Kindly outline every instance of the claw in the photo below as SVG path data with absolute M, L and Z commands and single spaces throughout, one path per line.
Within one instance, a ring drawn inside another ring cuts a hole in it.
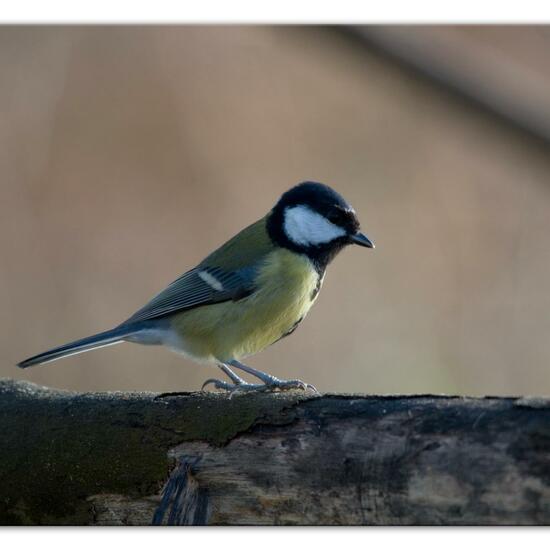
M 321 394 L 314 385 L 308 383 L 307 385 L 306 383 L 306 390 L 308 389 L 313 390 L 311 391 L 317 395 L 321 395 Z
M 298 379 L 288 380 L 283 380 L 273 377 L 266 384 L 272 389 L 277 389 L 281 391 L 289 390 L 294 389 L 300 389 L 304 391 L 311 390 L 315 393 L 319 395 L 320 394 L 317 389 L 313 385 Z
M 301 380 L 292 380 L 288 382 L 299 384 L 301 389 L 305 391 L 311 390 L 314 394 L 320 395 L 320 393 L 314 385 L 305 382 Z

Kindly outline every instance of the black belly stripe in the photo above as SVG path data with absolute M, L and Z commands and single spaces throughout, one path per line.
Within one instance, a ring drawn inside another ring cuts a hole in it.
M 315 288 L 312 291 L 310 295 L 310 300 L 313 302 L 316 298 L 320 290 L 324 275 L 324 271 L 323 273 L 319 274 Z M 297 322 L 299 322 L 302 320 L 300 319 L 301 320 Z
M 318 272 L 318 277 L 317 282 L 315 288 L 311 291 L 310 298 L 311 302 L 313 302 L 317 296 L 320 290 L 324 275 L 324 270 Z M 273 343 L 275 343 L 284 338 L 292 334 L 305 317 L 302 316 L 292 325 L 290 329 L 286 332 Z
M 303 315 L 300 319 L 293 324 L 291 328 L 287 331 L 279 338 L 274 342 L 276 342 L 290 335 L 295 331 L 298 326 L 302 321 L 304 317 Z

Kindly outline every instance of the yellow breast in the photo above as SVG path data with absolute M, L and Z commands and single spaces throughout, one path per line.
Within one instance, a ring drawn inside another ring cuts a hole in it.
M 277 249 L 269 254 L 259 270 L 256 282 L 257 290 L 249 296 L 236 302 L 232 301 L 200 307 L 174 316 L 172 325 L 182 340 L 183 351 L 198 360 L 227 362 L 232 359 L 239 359 L 257 353 L 278 340 L 290 331 L 307 313 L 315 300 L 320 282 L 319 275 L 310 261 L 304 256 L 295 254 L 284 249 Z

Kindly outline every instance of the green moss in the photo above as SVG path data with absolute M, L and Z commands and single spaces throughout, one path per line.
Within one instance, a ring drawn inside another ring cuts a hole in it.
M 308 397 L 298 393 L 271 395 L 264 394 L 236 396 L 229 400 L 225 395 L 195 393 L 154 401 L 154 393 L 122 393 L 80 394 L 47 389 L 27 383 L 0 380 L 0 524 L 86 524 L 91 522 L 93 509 L 86 497 L 101 493 L 113 493 L 134 496 L 155 494 L 161 490 L 171 468 L 166 453 L 171 448 L 186 441 L 199 440 L 215 445 L 224 445 L 236 435 L 261 422 L 284 423 L 293 421 L 293 407 Z

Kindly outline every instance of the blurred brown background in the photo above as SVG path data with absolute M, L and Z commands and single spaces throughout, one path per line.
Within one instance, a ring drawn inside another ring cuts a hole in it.
M 163 349 L 124 344 L 21 372 L 13 364 L 47 348 L 108 328 L 122 321 L 165 285 L 243 227 L 266 213 L 283 191 L 301 180 L 314 179 L 334 185 L 355 207 L 377 250 L 347 249 L 330 268 L 319 301 L 295 334 L 248 361 L 251 365 L 283 377 L 302 377 L 324 391 L 389 393 L 550 394 L 550 160 L 547 134 L 550 105 L 549 32 L 547 27 L 340 28 L 253 26 L 185 26 L 177 27 L 4 27 L 0 29 L 0 304 L 0 375 L 68 389 L 91 390 L 193 390 L 218 370 L 194 364 Z

